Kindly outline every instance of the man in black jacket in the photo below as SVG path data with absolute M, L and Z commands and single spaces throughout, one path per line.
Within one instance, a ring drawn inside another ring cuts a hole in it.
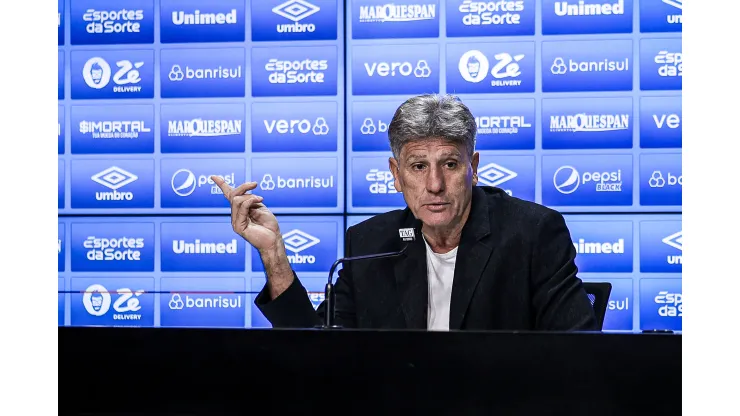
M 335 324 L 348 328 L 376 328 L 450 330 L 598 330 L 594 312 L 577 275 L 574 246 L 562 215 L 546 207 L 509 196 L 498 187 L 476 187 L 479 155 L 475 150 L 476 122 L 468 108 L 453 96 L 424 95 L 409 99 L 397 109 L 388 129 L 390 145 L 393 155 L 388 162 L 396 190 L 403 193 L 407 208 L 378 215 L 348 229 L 345 240 L 345 256 L 352 256 L 396 251 L 401 249 L 397 230 L 421 224 L 421 238 L 409 245 L 402 256 L 348 263 L 340 272 L 335 286 L 336 300 Z M 265 267 L 267 283 L 254 302 L 274 327 L 314 327 L 324 322 L 325 302 L 314 310 L 304 288 L 289 264 L 278 222 L 259 196 L 249 193 L 258 185 L 252 181 L 233 189 L 217 177 L 213 177 L 230 202 L 233 229 L 257 249 Z

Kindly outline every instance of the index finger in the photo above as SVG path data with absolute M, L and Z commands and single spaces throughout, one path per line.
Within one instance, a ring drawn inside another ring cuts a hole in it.
M 218 176 L 214 175 L 210 177 L 213 181 L 222 191 L 225 196 L 228 196 L 230 192 L 233 188 L 226 183 L 224 179 Z

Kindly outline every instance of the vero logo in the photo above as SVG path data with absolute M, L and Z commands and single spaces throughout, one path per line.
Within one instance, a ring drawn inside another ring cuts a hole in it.
M 300 255 L 299 253 L 320 243 L 320 239 L 298 229 L 294 229 L 285 234 L 282 235 L 285 247 L 294 254 L 287 256 L 290 263 L 293 264 L 314 264 L 317 258 L 313 255 Z

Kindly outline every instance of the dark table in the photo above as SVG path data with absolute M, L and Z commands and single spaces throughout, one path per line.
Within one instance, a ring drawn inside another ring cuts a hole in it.
M 244 414 L 255 415 L 312 414 L 433 415 L 507 414 L 541 415 L 590 415 L 681 414 L 681 334 L 634 334 L 498 332 L 461 332 L 322 330 L 262 330 L 78 327 L 59 327 L 59 414 L 138 414 L 199 415 Z

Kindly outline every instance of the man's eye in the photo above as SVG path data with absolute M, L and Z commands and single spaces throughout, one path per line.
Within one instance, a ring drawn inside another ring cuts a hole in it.
M 413 166 L 412 164 L 412 169 L 417 170 L 421 170 L 425 167 L 424 166 L 423 164 L 414 164 Z
M 458 165 L 457 162 L 447 162 L 447 164 L 446 164 L 448 168 L 454 169 Z

